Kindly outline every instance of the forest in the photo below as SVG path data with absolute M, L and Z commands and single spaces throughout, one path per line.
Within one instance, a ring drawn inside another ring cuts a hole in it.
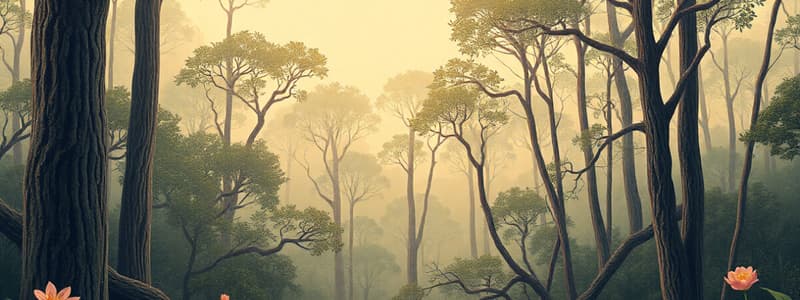
M 0 300 L 247 300 L 662 299 L 667 300 L 800 299 L 800 162 L 794 159 L 800 155 L 800 0 L 333 0 L 0 0 Z

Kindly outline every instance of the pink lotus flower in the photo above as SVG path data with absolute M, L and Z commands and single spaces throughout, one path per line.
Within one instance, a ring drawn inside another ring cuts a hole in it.
M 33 292 L 37 300 L 80 300 L 80 297 L 70 297 L 71 291 L 71 287 L 67 287 L 57 292 L 57 288 L 52 282 L 48 282 L 46 288 L 45 292 L 44 292 L 35 288 Z
M 739 291 L 746 291 L 750 289 L 752 285 L 759 281 L 758 278 L 757 271 L 750 267 L 738 267 L 733 271 L 729 271 L 727 275 L 724 279 L 727 284 L 734 290 Z
M 225 294 L 221 294 L 220 299 L 221 300 L 230 300 L 230 299 L 229 295 Z

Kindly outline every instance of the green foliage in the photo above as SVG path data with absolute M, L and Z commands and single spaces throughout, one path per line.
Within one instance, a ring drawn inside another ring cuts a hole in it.
M 397 292 L 399 293 L 390 299 L 395 300 L 422 300 L 425 296 L 425 292 L 419 287 L 415 285 L 405 285 Z
M 460 85 L 465 83 L 478 82 L 487 87 L 493 89 L 498 88 L 503 79 L 499 75 L 497 71 L 489 69 L 487 66 L 477 63 L 473 60 L 455 59 L 450 59 L 446 64 L 438 69 L 434 73 L 434 80 L 430 87 L 433 89 L 447 87 L 456 85 Z
M 406 169 L 407 166 L 409 146 L 409 138 L 408 134 L 399 134 L 393 136 L 391 140 L 384 143 L 381 150 L 378 154 L 378 157 L 382 164 L 397 164 Z M 414 162 L 417 163 L 422 162 L 425 158 L 423 146 L 423 142 L 415 139 L 414 148 Z
M 195 49 L 193 55 L 186 60 L 185 66 L 176 77 L 176 84 L 181 85 L 212 87 L 224 90 L 231 84 L 234 88 L 233 92 L 243 97 L 254 98 L 263 93 L 265 88 L 270 84 L 269 79 L 277 83 L 282 89 L 284 84 L 293 89 L 293 84 L 301 78 L 314 77 L 325 78 L 328 70 L 325 66 L 328 60 L 315 48 L 309 48 L 299 42 L 290 42 L 284 45 L 280 45 L 267 41 L 263 34 L 249 31 L 243 31 L 234 34 L 220 42 L 213 43 L 209 46 L 203 46 Z M 227 74 L 226 65 L 230 62 L 234 68 L 232 74 Z
M 464 284 L 470 290 L 485 288 L 501 288 L 514 276 L 510 273 L 504 271 L 504 262 L 500 257 L 487 255 L 472 259 L 456 258 L 454 262 L 448 265 L 442 270 L 434 270 L 431 282 L 441 284 L 458 281 Z M 463 295 L 463 290 L 461 286 L 457 284 L 448 284 L 441 287 L 445 292 L 458 295 Z
M 520 53 L 529 46 L 540 32 L 536 30 L 520 30 L 530 27 L 529 19 L 548 26 L 561 22 L 572 23 L 584 16 L 586 12 L 580 1 L 546 0 L 451 0 L 451 11 L 455 17 L 450 23 L 452 30 L 451 39 L 457 43 L 461 52 L 470 56 L 484 55 L 494 51 L 510 54 L 514 52 Z
M 766 291 L 776 300 L 791 300 L 791 297 L 783 293 L 767 288 L 761 287 L 762 290 Z
M 746 141 L 752 141 L 764 144 L 771 147 L 771 154 L 779 156 L 784 159 L 790 160 L 800 153 L 800 75 L 786 80 L 777 87 L 775 96 L 774 96 L 770 105 L 761 112 L 753 130 L 743 134 L 742 139 Z
M 288 257 L 281 255 L 274 255 L 266 257 L 239 257 L 229 260 L 218 268 L 215 272 L 203 274 L 193 281 L 192 286 L 197 289 L 196 295 L 208 299 L 218 299 L 221 292 L 228 294 L 233 299 L 282 299 L 284 293 L 298 288 L 293 282 L 296 278 L 296 268 Z
M 342 232 L 342 228 L 335 224 L 328 213 L 318 209 L 310 207 L 300 210 L 293 205 L 287 205 L 271 210 L 266 218 L 271 222 L 274 229 L 281 237 L 290 238 L 294 236 L 302 237 L 307 236 L 312 240 L 303 246 L 313 255 L 317 256 L 328 251 L 334 252 L 340 250 L 343 244 L 341 236 Z M 263 220 L 266 213 L 262 214 L 255 214 L 253 218 L 255 223 Z
M 0 93 L 0 110 L 10 113 L 17 113 L 25 115 L 30 114 L 32 95 L 32 88 L 30 79 L 25 79 L 14 83 L 6 90 Z
M 592 124 L 589 130 L 581 132 L 581 135 L 574 137 L 572 141 L 574 145 L 578 145 L 582 149 L 590 149 L 600 141 L 602 136 L 607 132 L 607 128 L 601 124 Z
M 108 130 L 111 131 L 127 130 L 130 117 L 130 113 L 131 95 L 127 88 L 123 86 L 116 86 L 113 88 L 106 91 L 106 96 L 105 105 Z
M 777 30 L 775 34 L 775 39 L 779 45 L 786 47 L 791 47 L 800 50 L 800 15 L 795 15 L 789 17 L 784 28 Z
M 511 239 L 519 242 L 522 239 L 527 239 L 529 235 L 533 232 L 533 227 L 537 222 L 542 214 L 547 213 L 547 208 L 543 199 L 533 190 L 529 188 L 523 189 L 518 187 L 514 187 L 506 191 L 501 192 L 496 199 L 492 209 L 492 214 L 494 219 L 500 227 L 505 229 L 504 235 L 507 239 Z

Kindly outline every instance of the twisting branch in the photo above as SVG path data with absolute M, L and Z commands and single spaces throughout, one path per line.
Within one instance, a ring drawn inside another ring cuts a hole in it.
M 578 175 L 576 180 L 580 179 L 581 175 L 586 172 L 594 166 L 601 156 L 603 150 L 610 144 L 616 140 L 626 135 L 636 131 L 644 132 L 645 127 L 644 123 L 639 122 L 631 125 L 611 135 L 599 138 L 604 141 L 603 142 L 593 157 L 589 164 L 582 169 L 578 170 L 566 169 L 565 172 L 572 174 Z

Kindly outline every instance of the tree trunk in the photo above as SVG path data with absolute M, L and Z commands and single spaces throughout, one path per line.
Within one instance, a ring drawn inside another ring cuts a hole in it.
M 587 199 L 590 213 L 596 248 L 597 262 L 597 268 L 601 269 L 610 255 L 609 243 L 600 205 L 599 194 L 597 185 L 596 170 L 592 162 L 594 155 L 593 151 L 589 145 L 581 145 L 585 163 L 588 167 L 586 174 Z M 580 130 L 584 135 L 590 131 L 587 110 L 586 83 L 586 62 L 585 60 L 586 50 L 579 38 L 573 36 L 573 41 L 575 45 L 577 54 L 577 104 Z
M 417 272 L 418 262 L 418 246 L 416 241 L 417 237 L 416 220 L 416 211 L 414 189 L 414 163 L 415 155 L 414 151 L 415 141 L 415 132 L 409 127 L 408 142 L 407 165 L 407 178 L 406 193 L 408 210 L 407 221 L 407 252 L 406 265 L 407 271 L 406 284 L 416 286 L 418 282 L 418 276 Z
M 699 95 L 700 91 L 699 82 L 699 75 L 695 70 L 687 79 L 687 83 L 683 92 L 678 114 L 678 147 L 680 164 L 683 208 L 682 215 L 682 235 L 688 263 L 689 272 L 683 276 L 688 277 L 690 299 L 703 299 L 703 265 L 702 261 L 703 251 L 704 201 L 704 185 L 698 126 Z M 697 14 L 691 13 L 680 20 L 679 29 L 680 65 L 680 73 L 684 74 L 690 67 L 698 51 Z M 696 4 L 696 0 L 681 0 L 682 7 L 688 7 Z
M 613 141 L 608 144 L 606 151 L 607 170 L 606 171 L 606 233 L 609 246 L 613 245 L 613 235 L 612 237 L 613 228 L 612 224 L 613 218 L 613 210 L 612 206 L 613 196 L 613 166 L 614 162 L 613 160 L 614 152 Z M 611 93 L 611 87 L 613 78 L 608 78 L 606 84 L 606 105 L 605 118 L 608 136 L 613 135 L 613 111 Z M 613 76 L 610 73 L 609 76 Z
M 691 299 L 688 278 L 688 264 L 675 215 L 676 198 L 672 176 L 672 158 L 670 148 L 670 123 L 671 115 L 664 104 L 660 89 L 660 81 L 659 68 L 660 60 L 652 26 L 653 18 L 653 2 L 646 0 L 633 0 L 633 15 L 638 51 L 638 56 L 641 61 L 639 74 L 639 88 L 644 116 L 644 128 L 646 136 L 647 152 L 648 180 L 652 209 L 652 220 L 658 260 L 662 300 L 676 300 Z
M 340 160 L 338 150 L 336 146 L 332 146 L 332 167 L 333 179 L 331 177 L 333 194 L 333 213 L 334 223 L 341 228 L 342 224 L 342 212 L 341 189 L 339 177 L 339 168 Z M 344 300 L 346 295 L 345 288 L 344 260 L 342 251 L 336 251 L 334 254 L 334 273 L 335 295 L 335 300 Z M 333 140 L 333 145 L 336 145 L 336 141 L 332 137 L 328 137 Z
M 478 258 L 477 248 L 476 217 L 476 206 L 474 176 L 474 172 L 473 168 L 469 167 L 467 172 L 468 180 L 469 206 L 469 232 L 470 254 L 472 258 Z
M 112 90 L 114 87 L 114 72 L 115 50 L 116 33 L 117 13 L 117 6 L 118 0 L 111 0 L 111 17 L 109 29 L 108 53 L 107 74 L 107 90 Z
M 122 193 L 119 225 L 118 270 L 121 274 L 146 283 L 151 283 L 150 244 L 151 228 L 153 155 L 155 150 L 155 138 L 157 123 L 160 57 L 159 53 L 159 29 L 161 0 L 137 0 L 135 11 L 135 60 L 132 84 L 131 117 L 129 122 L 125 173 Z
M 705 148 L 707 153 L 709 153 L 713 147 L 709 124 L 709 117 L 706 99 L 706 95 L 704 87 L 703 82 L 702 74 L 700 66 L 698 66 L 697 73 L 698 80 L 699 100 L 701 119 L 699 120 L 703 133 L 704 142 Z
M 354 230 L 354 208 L 355 204 L 351 199 L 349 209 L 349 221 L 350 223 L 348 237 L 348 291 L 347 298 L 350 300 L 354 300 L 354 287 L 353 266 L 354 268 L 353 259 Z
M 16 39 L 14 45 L 14 55 L 12 59 L 12 68 L 11 72 L 12 80 L 12 84 L 20 81 L 21 75 L 21 70 L 20 63 L 23 46 L 25 38 L 25 32 L 26 24 L 25 13 L 27 12 L 26 5 L 26 0 L 19 0 L 19 8 L 23 13 L 18 16 L 18 30 Z M 19 142 L 12 147 L 13 161 L 14 165 L 22 165 L 24 158 L 23 143 Z M 17 114 L 14 114 L 12 118 L 12 132 L 16 132 L 21 129 L 22 121 Z
M 755 143 L 749 140 L 746 145 L 746 149 L 744 163 L 739 185 L 736 221 L 733 236 L 731 242 L 727 266 L 728 270 L 732 269 L 737 257 L 739 243 L 744 227 L 749 179 L 751 171 L 753 154 Z M 751 117 L 750 130 L 754 130 L 757 123 L 759 114 L 762 94 L 762 87 L 768 72 L 771 61 L 771 53 L 775 27 L 782 0 L 775 0 L 771 12 L 762 64 L 755 84 L 753 106 Z M 727 289 L 727 285 L 723 284 L 720 300 L 724 300 Z
M 73 294 L 87 300 L 108 300 L 107 248 L 106 165 L 106 122 L 104 113 L 105 25 L 108 9 L 108 1 L 95 0 L 89 1 L 42 0 L 37 2 L 34 13 L 32 36 L 32 83 L 33 87 L 31 147 L 25 179 L 22 254 L 23 259 L 20 300 L 34 300 L 33 289 L 43 289 L 49 280 L 59 287 L 71 286 Z
M 636 173 L 634 148 L 633 137 L 630 135 L 625 135 L 622 139 L 622 163 L 623 179 L 629 222 L 629 230 L 631 234 L 638 232 L 643 228 L 642 206 L 638 188 Z M 623 128 L 630 126 L 633 122 L 633 114 L 632 99 L 624 71 L 623 63 L 620 58 L 613 57 L 614 78 L 618 93 L 622 119 L 621 126 Z M 616 9 L 610 2 L 606 4 L 610 36 L 615 46 L 621 48 L 624 44 L 624 39 L 622 39 L 617 20 Z
M 729 64 L 728 34 L 722 34 L 721 39 L 722 43 L 723 55 L 722 75 L 723 75 L 724 90 L 729 131 L 728 138 L 729 143 L 728 148 L 728 168 L 727 185 L 722 188 L 729 191 L 734 191 L 735 181 L 736 155 L 737 142 L 735 114 L 734 113 L 734 101 L 731 89 L 731 85 Z

